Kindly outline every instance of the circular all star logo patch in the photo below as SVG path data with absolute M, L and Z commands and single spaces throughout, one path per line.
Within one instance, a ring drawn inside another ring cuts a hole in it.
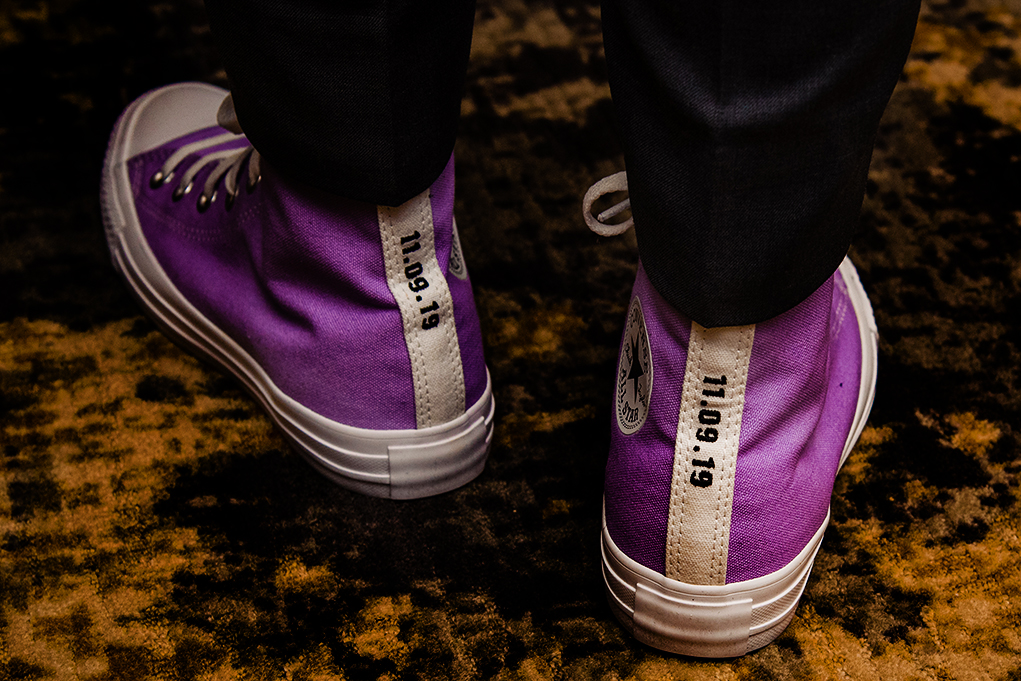
M 466 280 L 468 276 L 463 256 L 455 218 L 452 225 L 452 235 L 451 248 L 448 266 L 449 272 L 459 279 Z
M 653 368 L 649 340 L 641 304 L 639 298 L 635 297 L 630 304 L 622 343 L 617 374 L 615 409 L 619 430 L 627 435 L 638 431 L 644 423 L 649 411 L 653 378 Z

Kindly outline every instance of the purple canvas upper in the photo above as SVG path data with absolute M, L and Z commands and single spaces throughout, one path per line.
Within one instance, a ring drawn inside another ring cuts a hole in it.
M 735 483 L 727 578 L 728 583 L 751 579 L 781 569 L 803 549 L 825 520 L 839 463 L 857 406 L 862 358 L 860 334 L 843 279 L 837 273 L 808 299 L 788 313 L 757 325 L 748 378 Z
M 842 278 L 837 273 L 805 301 L 791 311 L 756 326 L 748 376 L 736 469 L 726 583 L 740 582 L 768 574 L 786 565 L 806 546 L 826 517 L 835 476 L 857 405 L 862 355 L 857 321 Z M 650 413 L 644 426 L 633 435 L 623 435 L 615 425 L 611 426 L 611 450 L 606 472 L 605 507 L 607 528 L 616 545 L 632 559 L 662 574 L 665 568 L 666 531 L 679 404 L 691 323 L 675 311 L 654 291 L 640 266 L 633 294 L 641 298 L 650 342 L 654 374 Z
M 315 412 L 346 425 L 380 430 L 416 428 L 415 403 L 410 364 L 400 313 L 386 282 L 376 206 L 330 195 L 284 179 L 262 159 L 262 179 L 250 195 L 242 188 L 231 210 L 226 210 L 222 180 L 219 199 L 203 214 L 195 208 L 197 195 L 215 164 L 208 164 L 194 179 L 195 190 L 176 203 L 170 199 L 176 180 L 153 190 L 148 181 L 175 149 L 186 143 L 226 132 L 215 125 L 136 156 L 127 163 L 138 216 L 149 247 L 174 285 L 201 312 L 253 356 L 284 393 Z M 487 381 L 471 286 L 448 273 L 465 375 L 467 406 L 480 399 Z M 454 173 L 452 158 L 433 188 L 432 197 L 438 262 L 445 273 L 450 252 Z M 197 157 L 188 157 L 174 172 L 183 173 Z M 243 140 L 226 146 L 244 146 Z
M 665 563 L 665 542 L 675 442 L 691 322 L 675 312 L 651 285 L 640 263 L 632 295 L 641 299 L 654 369 L 649 413 L 643 426 L 634 434 L 624 435 L 613 421 L 611 428 L 610 456 L 607 465 L 604 489 L 604 504 L 607 527 L 618 548 L 638 562 L 663 574 Z

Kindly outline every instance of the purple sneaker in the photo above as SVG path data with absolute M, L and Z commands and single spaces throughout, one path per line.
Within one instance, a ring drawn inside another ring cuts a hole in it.
M 261 404 L 295 448 L 320 471 L 344 487 L 376 497 L 413 498 L 442 493 L 467 483 L 482 471 L 492 437 L 494 401 L 483 356 L 479 323 L 453 217 L 454 175 L 452 160 L 430 189 L 400 207 L 383 207 L 343 199 L 284 179 L 259 158 L 239 129 L 226 91 L 207 84 L 183 83 L 151 91 L 128 106 L 114 128 L 104 164 L 101 203 L 113 263 L 150 316 L 182 346 L 234 374 Z
M 782 633 L 792 619 L 829 520 L 829 504 L 835 477 L 863 429 L 875 395 L 878 334 L 869 302 L 852 263 L 846 258 L 833 276 L 809 298 L 788 312 L 756 325 L 707 329 L 677 313 L 656 291 L 639 265 L 620 349 L 610 450 L 605 479 L 602 547 L 604 579 L 612 612 L 638 640 L 660 649 L 692 656 L 716 658 L 742 655 L 766 645 Z M 619 178 L 609 190 L 627 189 Z

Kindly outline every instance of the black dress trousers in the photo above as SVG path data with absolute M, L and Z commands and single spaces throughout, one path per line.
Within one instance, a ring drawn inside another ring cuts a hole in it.
M 238 121 L 255 148 L 285 175 L 347 198 L 383 205 L 397 206 L 427 189 L 443 170 L 453 149 L 470 49 L 475 0 L 205 0 L 211 26 L 228 75 Z
M 783 0 L 767 3 L 744 0 L 603 0 L 603 26 L 611 90 L 620 125 L 640 254 L 653 286 L 675 307 L 704 326 L 749 324 L 780 314 L 806 298 L 834 272 L 845 255 L 858 220 L 875 133 L 911 44 L 920 0 Z M 300 181 L 352 199 L 386 205 L 399 205 L 424 190 L 441 172 L 453 148 L 470 45 L 475 0 L 419 2 L 408 0 L 205 0 L 227 72 L 239 121 L 256 148 L 280 171 Z
M 784 0 L 776 3 L 747 0 L 603 0 L 602 22 L 611 89 L 623 139 L 631 204 L 642 262 L 654 287 L 674 306 L 706 327 L 755 323 L 776 316 L 803 301 L 835 271 L 846 254 L 858 222 L 875 135 L 883 111 L 902 70 L 913 37 L 919 10 L 919 0 Z

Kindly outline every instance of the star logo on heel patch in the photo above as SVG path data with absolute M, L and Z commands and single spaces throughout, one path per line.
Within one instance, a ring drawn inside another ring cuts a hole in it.
M 615 409 L 618 428 L 626 435 L 637 432 L 643 425 L 649 412 L 653 379 L 653 369 L 650 346 L 644 316 L 639 298 L 635 297 L 629 307 L 617 374 Z

